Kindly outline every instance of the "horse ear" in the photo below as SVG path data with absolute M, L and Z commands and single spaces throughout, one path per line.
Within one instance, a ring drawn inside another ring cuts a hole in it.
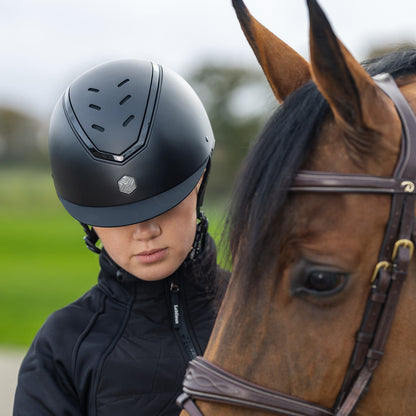
M 242 29 L 257 58 L 276 97 L 279 102 L 283 102 L 285 98 L 298 88 L 303 85 L 311 79 L 309 64 L 305 59 L 262 25 L 252 16 L 245 5 L 242 0 L 231 0 Z
M 380 126 L 385 125 L 393 107 L 386 104 L 388 100 L 384 94 L 360 64 L 336 37 L 329 22 L 316 0 L 307 0 L 310 18 L 310 48 L 312 77 L 321 92 L 329 103 L 338 124 L 348 130 L 355 128 L 361 131 L 374 130 L 380 130 Z

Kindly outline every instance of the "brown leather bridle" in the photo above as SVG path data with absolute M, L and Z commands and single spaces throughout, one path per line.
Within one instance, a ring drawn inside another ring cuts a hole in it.
M 290 191 L 301 192 L 367 193 L 392 194 L 392 199 L 390 216 L 378 261 L 371 279 L 372 285 L 360 329 L 357 334 L 355 347 L 344 382 L 333 409 L 328 409 L 301 399 L 258 386 L 231 374 L 212 364 L 202 357 L 198 357 L 189 363 L 183 386 L 183 393 L 178 397 L 177 404 L 191 416 L 203 416 L 194 400 L 210 401 L 293 416 L 344 416 L 351 415 L 369 384 L 372 376 L 382 357 L 402 287 L 413 252 L 415 238 L 414 215 L 416 188 L 416 119 L 414 113 L 391 76 L 386 73 L 373 77 L 376 82 L 394 102 L 402 123 L 402 142 L 400 154 L 393 177 L 380 177 L 368 175 L 354 175 L 323 172 L 301 171 L 296 176 Z

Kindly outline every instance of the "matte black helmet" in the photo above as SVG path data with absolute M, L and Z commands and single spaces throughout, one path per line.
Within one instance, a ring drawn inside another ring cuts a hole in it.
M 182 201 L 197 184 L 208 164 L 215 142 L 211 126 L 205 110 L 197 95 L 187 82 L 174 72 L 154 63 L 132 59 L 109 62 L 95 67 L 77 78 L 68 88 L 56 105 L 51 119 L 49 141 L 51 168 L 57 194 L 67 211 L 81 223 L 105 227 L 121 226 L 141 222 L 164 213 Z

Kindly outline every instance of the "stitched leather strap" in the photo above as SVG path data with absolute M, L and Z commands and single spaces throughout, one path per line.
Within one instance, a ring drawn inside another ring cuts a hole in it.
M 177 398 L 176 402 L 178 406 L 182 409 L 186 410 L 189 416 L 204 416 L 201 412 L 198 407 L 193 400 L 191 396 L 190 397 L 187 393 L 183 393 Z
M 272 412 L 292 416 L 331 416 L 333 413 L 329 410 L 322 407 L 285 394 L 278 393 L 273 391 L 256 385 L 233 375 L 212 364 L 201 357 L 198 357 L 190 362 L 185 377 L 183 391 L 187 394 L 186 401 L 190 396 L 194 399 L 199 399 L 256 409 L 266 410 Z M 186 411 L 192 416 L 201 416 L 199 409 L 191 409 Z
M 298 192 L 318 192 L 341 193 L 360 193 L 383 194 L 406 194 L 411 193 L 416 194 L 416 180 L 412 179 L 385 177 L 366 175 L 339 174 L 313 171 L 300 171 L 296 176 L 290 190 Z

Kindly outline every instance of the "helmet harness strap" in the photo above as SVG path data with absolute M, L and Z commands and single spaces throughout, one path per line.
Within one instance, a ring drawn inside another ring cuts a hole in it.
M 198 209 L 197 217 L 199 221 L 197 225 L 195 237 L 192 247 L 192 249 L 189 254 L 188 257 L 191 261 L 195 260 L 198 255 L 202 252 L 205 244 L 205 239 L 209 225 L 208 220 L 202 211 Z
M 202 182 L 198 193 L 197 202 L 197 219 L 199 220 L 196 231 L 195 238 L 193 243 L 191 252 L 189 253 L 188 257 L 191 261 L 195 260 L 198 255 L 203 251 L 205 243 L 205 239 L 208 229 L 209 223 L 207 218 L 201 210 L 203 203 L 209 175 L 211 164 L 211 156 L 207 163 L 207 164 Z
M 101 249 L 96 246 L 96 244 L 99 239 L 99 238 L 97 234 L 93 228 L 88 225 L 84 223 L 80 222 L 86 234 L 83 238 L 86 245 L 88 249 L 95 253 L 99 254 L 101 253 Z

